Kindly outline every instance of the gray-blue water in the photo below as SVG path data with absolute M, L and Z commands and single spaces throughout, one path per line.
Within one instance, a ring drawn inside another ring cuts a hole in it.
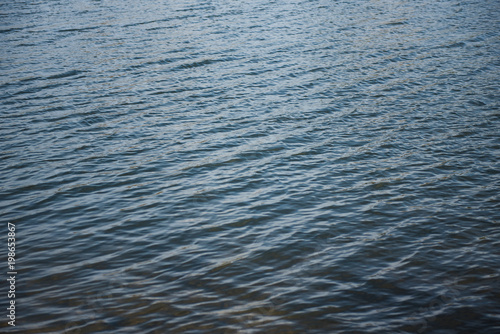
M 0 1 L 0 207 L 4 261 L 7 255 L 7 221 L 16 224 L 16 328 L 7 325 L 7 310 L 0 313 L 2 331 L 15 333 L 500 333 L 500 3 L 496 0 L 285 0 L 67 1 Z M 7 262 L 3 261 L 0 300 L 3 311 L 7 306 Z

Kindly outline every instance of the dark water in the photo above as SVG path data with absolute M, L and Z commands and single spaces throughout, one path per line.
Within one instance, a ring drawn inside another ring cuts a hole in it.
M 11 329 L 3 312 L 3 332 L 45 333 L 500 333 L 500 4 L 497 0 L 247 1 L 210 0 L 143 1 L 0 1 L 0 119 L 0 209 L 6 249 L 7 221 L 17 224 L 17 326 Z M 7 306 L 7 288 L 2 284 L 2 310 Z

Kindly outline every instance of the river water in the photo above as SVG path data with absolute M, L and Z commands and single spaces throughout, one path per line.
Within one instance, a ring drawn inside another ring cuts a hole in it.
M 7 243 L 7 221 L 16 225 L 16 328 L 9 328 L 4 312 L 1 326 L 5 332 L 39 333 L 500 333 L 500 3 L 496 0 L 317 0 L 234 1 L 228 0 L 125 1 L 111 0 L 0 1 L 0 214 Z M 7 306 L 7 285 L 3 285 L 2 309 Z

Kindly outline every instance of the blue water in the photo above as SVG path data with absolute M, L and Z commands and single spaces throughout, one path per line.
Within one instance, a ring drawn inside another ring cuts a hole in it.
M 227 0 L 127 1 L 46 1 L 0 1 L 0 215 L 7 243 L 7 221 L 16 224 L 16 328 L 9 326 L 2 312 L 1 331 L 16 333 L 500 333 L 500 3 L 496 0 L 344 0 L 231 1 Z M 7 285 L 2 284 L 1 309 L 7 308 Z

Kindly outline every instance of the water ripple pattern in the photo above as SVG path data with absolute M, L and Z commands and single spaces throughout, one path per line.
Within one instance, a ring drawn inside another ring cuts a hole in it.
M 342 0 L 246 0 L 143 0 L 0 1 L 0 212 L 2 224 L 15 223 L 18 249 L 17 326 L 9 329 L 4 315 L 0 326 L 12 333 L 445 333 L 500 333 L 500 6 L 498 0 Z M 3 289 L 1 305 L 7 307 Z

